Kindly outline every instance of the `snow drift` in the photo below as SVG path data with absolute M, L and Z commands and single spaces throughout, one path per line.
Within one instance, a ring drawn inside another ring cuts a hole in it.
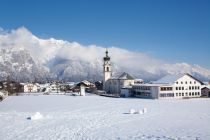
M 35 113 L 35 114 L 27 118 L 29 120 L 38 120 L 43 119 L 43 115 L 38 112 Z

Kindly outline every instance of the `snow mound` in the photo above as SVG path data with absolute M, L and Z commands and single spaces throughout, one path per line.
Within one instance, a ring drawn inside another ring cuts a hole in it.
M 143 114 L 143 111 L 141 110 L 139 110 L 135 113 L 138 114 Z
M 43 115 L 38 112 L 37 112 L 32 116 L 27 118 L 27 119 L 32 120 L 38 120 L 43 119 Z
M 147 113 L 147 108 L 144 108 L 141 110 L 142 109 L 135 111 L 135 109 L 131 109 L 129 110 L 129 114 L 143 114 Z
M 130 109 L 129 112 L 130 114 L 134 114 L 135 113 L 135 109 Z

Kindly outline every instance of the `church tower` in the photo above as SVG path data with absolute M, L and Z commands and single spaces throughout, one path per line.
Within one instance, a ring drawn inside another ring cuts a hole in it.
M 103 69 L 103 90 L 106 90 L 105 85 L 106 85 L 106 81 L 111 78 L 112 72 L 111 73 L 111 68 L 110 57 L 108 55 L 108 50 L 106 50 L 105 54 L 106 52 L 106 56 L 102 59 L 104 60 Z

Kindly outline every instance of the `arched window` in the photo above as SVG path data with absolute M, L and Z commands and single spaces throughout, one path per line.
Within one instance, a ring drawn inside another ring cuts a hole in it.
M 109 67 L 107 67 L 107 71 L 109 71 Z

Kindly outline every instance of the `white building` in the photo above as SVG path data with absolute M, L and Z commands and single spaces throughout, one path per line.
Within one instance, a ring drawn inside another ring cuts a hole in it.
M 6 98 L 7 96 L 8 98 L 8 92 L 6 91 L 1 90 L 0 93 L 0 102 Z
M 128 74 L 124 72 L 123 74 L 122 74 L 118 77 L 112 77 L 106 81 L 105 85 L 106 87 L 106 91 L 107 93 L 116 94 L 121 94 L 122 87 L 123 89 L 127 88 L 126 89 L 132 85 L 134 84 L 134 78 Z
M 103 90 L 107 92 L 105 93 L 112 94 L 116 94 L 120 95 L 121 93 L 121 88 L 125 93 L 124 89 L 134 84 L 134 78 L 128 74 L 124 72 L 120 76 L 116 77 L 112 77 L 112 69 L 111 65 L 110 58 L 108 55 L 108 51 L 106 51 L 106 56 L 104 57 L 103 74 Z
M 183 98 L 200 97 L 201 95 L 201 85 L 203 85 L 203 83 L 189 74 L 181 74 L 177 75 L 169 75 L 164 77 L 157 81 L 156 81 L 151 84 L 135 84 L 132 86 L 132 90 L 135 97 L 150 98 L 156 99 L 163 98 Z
M 40 87 L 38 83 L 27 83 L 23 85 L 24 91 L 25 93 L 29 93 L 34 92 L 32 93 L 36 92 L 39 92 L 40 91 Z
M 108 87 L 106 85 L 107 80 L 111 78 L 112 76 L 111 66 L 110 57 L 108 56 L 108 52 L 106 49 L 106 56 L 102 59 L 104 60 L 103 69 L 103 90 L 106 91 Z

